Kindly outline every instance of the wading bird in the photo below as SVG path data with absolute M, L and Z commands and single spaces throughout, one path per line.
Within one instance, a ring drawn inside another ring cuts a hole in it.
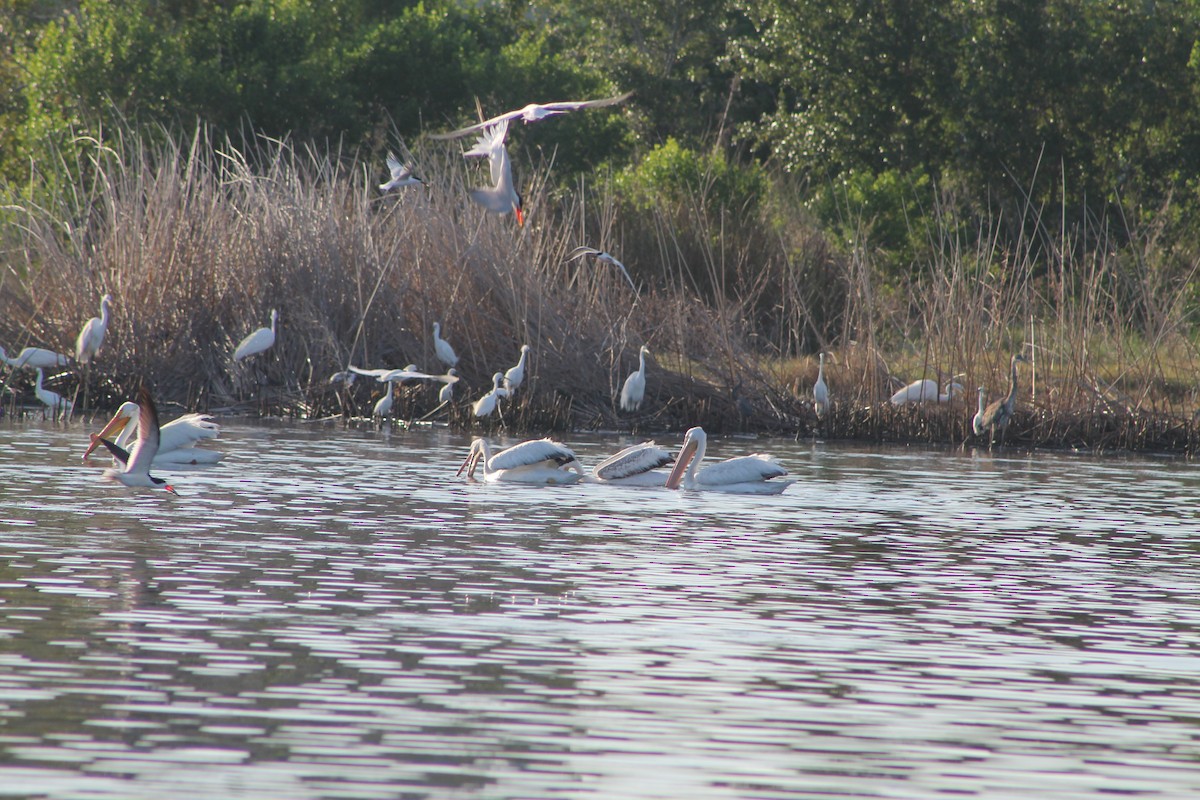
M 981 385 L 978 389 L 978 409 L 972 420 L 972 428 L 975 434 L 981 436 L 986 429 L 983 424 L 983 419 L 985 411 L 985 388 Z
M 646 362 L 645 358 L 650 352 L 644 344 L 639 350 L 639 368 L 627 376 L 621 391 L 619 403 L 622 410 L 629 411 L 636 411 L 642 403 L 644 398 L 646 382 L 645 373 Z
M 825 354 L 823 352 L 819 354 L 819 364 L 818 375 L 813 390 L 814 409 L 818 417 L 822 417 L 828 411 L 829 405 L 829 391 L 825 380 L 824 369 Z
M 635 285 L 624 264 L 610 254 L 592 247 L 584 246 L 580 246 L 575 248 L 567 259 L 571 261 L 580 259 L 587 256 L 593 257 L 600 261 L 614 266 L 618 268 L 636 295 L 637 290 Z
M 674 467 L 665 484 L 667 489 L 677 489 L 682 485 L 686 489 L 759 494 L 779 494 L 795 480 L 773 480 L 785 476 L 789 473 L 770 456 L 758 454 L 731 458 L 708 466 L 697 472 L 698 466 L 705 456 L 707 436 L 701 427 L 693 427 L 687 431 Z
M 453 388 L 459 379 L 457 371 L 453 368 L 449 369 L 444 377 L 439 379 L 444 381 L 444 385 L 439 392 L 439 403 L 444 404 L 452 402 L 453 396 Z
M 278 314 L 276 310 L 272 310 L 270 327 L 259 328 L 246 336 L 236 348 L 233 357 L 237 361 L 262 352 L 272 347 L 275 342 Z
M 470 189 L 469 193 L 473 201 L 489 212 L 500 214 L 514 213 L 519 225 L 523 226 L 524 220 L 523 199 L 516 189 L 512 176 L 511 161 L 504 144 L 509 122 L 505 120 L 495 125 L 485 128 L 475 145 L 471 149 L 464 152 L 464 157 L 488 157 L 492 185 L 488 187 Z
M 521 346 L 520 356 L 517 364 L 509 369 L 504 373 L 503 382 L 504 387 L 510 394 L 522 384 L 524 380 L 528 355 L 531 350 L 530 346 L 526 344 Z
M 24 367 L 31 368 L 44 368 L 49 369 L 66 365 L 69 360 L 67 356 L 48 349 L 32 347 L 26 347 L 14 358 L 8 358 L 4 348 L 0 346 L 0 359 L 15 369 Z
M 385 193 L 393 189 L 414 185 L 424 185 L 423 181 L 413 173 L 411 166 L 403 164 L 390 151 L 385 159 L 390 173 L 390 180 L 378 186 L 379 190 Z
M 1007 396 L 997 399 L 987 406 L 979 421 L 979 425 L 982 430 L 991 432 L 993 442 L 997 432 L 1003 433 L 1012 419 L 1018 387 L 1018 375 L 1017 366 L 1018 362 L 1027 363 L 1028 359 L 1022 354 L 1018 353 L 1012 356 L 1010 362 L 1010 388 Z
M 142 487 L 162 489 L 173 494 L 177 494 L 174 488 L 164 480 L 150 475 L 149 471 L 160 446 L 160 430 L 157 411 L 149 391 L 143 385 L 139 392 L 138 438 L 132 449 L 126 454 L 122 448 L 105 439 L 99 439 L 119 460 L 124 455 L 126 460 L 124 469 L 109 468 L 104 470 L 104 477 L 130 487 Z
M 109 320 L 110 308 L 112 297 L 107 293 L 101 299 L 101 317 L 92 317 L 84 325 L 77 338 L 76 345 L 76 359 L 81 364 L 86 364 L 96 355 L 102 346 Z
M 473 478 L 477 467 L 482 463 L 485 482 L 512 482 L 548 485 L 569 484 L 578 482 L 584 473 L 573 451 L 562 444 L 547 438 L 543 439 L 526 441 L 494 454 L 487 440 L 480 438 L 473 441 L 467 457 L 458 470 L 459 476 L 466 470 L 468 477 Z
M 448 341 L 442 338 L 440 334 L 440 323 L 434 321 L 433 326 L 433 337 L 435 354 L 440 361 L 448 367 L 455 367 L 459 359 L 453 348 Z
M 481 418 L 489 416 L 496 410 L 499 399 L 508 396 L 508 392 L 501 386 L 504 376 L 498 372 L 493 374 L 493 385 L 491 390 L 477 400 L 473 406 L 474 417 Z
M 658 469 L 675 461 L 674 456 L 669 450 L 658 446 L 653 440 L 629 446 L 610 456 L 594 466 L 592 470 L 592 477 L 597 482 L 629 486 L 664 486 L 669 474 Z
M 618 96 L 600 99 L 579 101 L 560 101 L 541 104 L 531 103 L 519 109 L 511 111 L 481 122 L 443 134 L 433 135 L 432 139 L 444 140 L 464 136 L 486 128 L 520 118 L 527 124 L 542 120 L 548 117 L 576 110 L 609 106 L 621 103 L 631 96 L 632 91 Z
M 188 413 L 160 427 L 159 444 L 153 460 L 156 465 L 171 464 L 211 464 L 221 460 L 225 454 L 218 451 L 196 448 L 196 443 L 219 436 L 220 427 L 211 416 L 197 413 Z M 108 440 L 119 447 L 128 449 L 128 443 L 142 421 L 142 408 L 138 403 L 124 402 L 114 416 L 99 433 L 92 435 L 90 444 L 83 455 L 84 460 L 101 444 L 102 440 Z
M 390 415 L 393 407 L 395 388 L 393 383 L 388 382 L 385 387 L 384 395 L 374 404 L 373 413 L 373 417 L 385 418 Z
M 36 398 L 50 409 L 53 417 L 57 418 L 61 414 L 64 418 L 70 416 L 72 409 L 72 403 L 57 393 L 43 387 L 43 368 L 38 367 L 35 391 Z
M 962 385 L 956 382 L 951 382 L 947 384 L 945 392 L 939 393 L 939 387 L 937 382 L 931 379 L 925 379 L 912 382 L 892 395 L 890 402 L 895 405 L 910 403 L 933 402 L 948 402 L 952 400 L 963 391 Z

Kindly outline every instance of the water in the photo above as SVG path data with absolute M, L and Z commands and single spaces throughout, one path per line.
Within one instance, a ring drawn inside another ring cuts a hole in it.
M 80 465 L 84 429 L 6 425 L 0 436 L 0 796 L 98 800 L 180 798 L 926 798 L 943 795 L 984 798 L 1185 797 L 1200 793 L 1200 534 L 1197 467 L 1180 461 L 897 449 L 879 451 L 786 441 L 711 440 L 710 457 L 764 449 L 776 454 L 800 481 L 779 497 L 741 497 L 594 486 L 515 488 L 466 483 L 454 475 L 469 440 L 442 432 L 383 434 L 313 426 L 229 423 L 215 446 L 230 454 L 216 467 L 164 472 L 183 496 L 136 493 L 100 480 L 98 467 Z M 618 448 L 617 439 L 568 438 L 587 464 Z

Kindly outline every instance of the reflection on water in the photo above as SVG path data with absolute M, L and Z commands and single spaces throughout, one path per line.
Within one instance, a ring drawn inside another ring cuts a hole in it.
M 1093 797 L 1100 793 L 1180 798 L 1200 792 L 1200 673 L 1197 469 L 1177 461 L 900 449 L 876 451 L 785 441 L 712 441 L 711 457 L 767 449 L 801 480 L 779 497 L 709 495 L 591 485 L 539 488 L 469 484 L 453 476 L 469 440 L 442 432 L 383 434 L 327 428 L 233 423 L 216 443 L 230 454 L 216 467 L 166 472 L 183 497 L 134 493 L 100 480 L 98 466 L 78 463 L 86 438 L 80 428 L 0 427 L 0 795 L 110 800 L 151 798 L 698 797 Z M 619 448 L 617 439 L 568 437 L 586 465 Z

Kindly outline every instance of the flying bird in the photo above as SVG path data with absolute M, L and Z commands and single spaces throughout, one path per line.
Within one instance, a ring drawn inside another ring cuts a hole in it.
M 110 308 L 112 301 L 111 295 L 105 294 L 101 301 L 101 317 L 91 317 L 84 325 L 77 338 L 76 345 L 76 359 L 81 364 L 85 364 L 95 357 L 102 346 L 109 320 Z
M 173 464 L 203 464 L 216 463 L 225 455 L 218 451 L 199 448 L 195 445 L 207 439 L 217 438 L 221 428 L 211 416 L 203 414 L 188 413 L 160 427 L 159 444 L 154 460 L 154 465 Z M 141 421 L 142 416 L 141 405 L 133 402 L 124 402 L 114 416 L 99 433 L 92 435 L 90 444 L 82 456 L 85 460 L 105 439 L 122 448 L 127 448 L 129 442 Z
M 440 334 L 440 323 L 434 321 L 433 326 L 433 337 L 435 354 L 440 361 L 444 363 L 447 367 L 455 367 L 459 359 L 453 348 L 448 341 L 442 338 Z
M 560 443 L 547 438 L 523 442 L 494 454 L 487 440 L 480 438 L 473 441 L 467 457 L 458 470 L 460 476 L 465 470 L 469 478 L 473 478 L 478 467 L 482 463 L 485 482 L 512 482 L 547 485 L 578 483 L 584 472 L 573 451 Z
M 489 212 L 500 214 L 514 213 L 519 225 L 523 226 L 524 220 L 523 199 L 517 191 L 512 177 L 511 162 L 504 144 L 508 126 L 507 120 L 503 120 L 498 124 L 485 128 L 476 143 L 471 149 L 464 152 L 464 157 L 488 157 L 492 185 L 488 187 L 471 189 L 469 193 L 473 201 Z
M 177 494 L 174 488 L 164 480 L 150 475 L 149 471 L 160 446 L 161 435 L 156 407 L 148 390 L 143 385 L 139 392 L 138 438 L 132 449 L 128 452 L 124 470 L 113 468 L 105 469 L 104 477 L 130 487 L 160 488 L 173 494 Z M 119 459 L 123 450 L 106 439 L 99 440 Z
M 278 315 L 277 310 L 272 310 L 270 327 L 259 328 L 245 337 L 236 348 L 233 356 L 235 361 L 241 360 L 250 356 L 263 352 L 273 346 L 276 336 L 276 326 Z
M 423 181 L 414 174 L 410 165 L 402 164 L 390 151 L 385 159 L 391 176 L 389 180 L 378 187 L 380 191 L 385 193 L 398 188 L 414 185 L 424 185 Z
M 577 101 L 560 101 L 541 104 L 531 103 L 523 107 L 475 124 L 446 133 L 431 136 L 432 139 L 444 140 L 461 137 L 501 123 L 507 124 L 510 120 L 521 119 L 527 124 L 539 121 L 549 117 L 577 110 L 615 105 L 625 101 L 632 95 L 632 91 L 618 96 L 601 99 Z
M 600 261 L 614 266 L 618 268 L 627 281 L 631 288 L 636 294 L 637 290 L 635 285 L 624 264 L 607 252 L 590 247 L 582 245 L 574 249 L 567 260 L 576 260 L 588 256 L 594 257 Z
M 33 368 L 44 368 L 48 369 L 67 365 L 69 360 L 67 356 L 48 349 L 32 347 L 24 347 L 15 358 L 8 358 L 4 348 L 0 346 L 0 359 L 15 369 L 24 367 Z
M 639 350 L 639 368 L 627 376 L 620 394 L 620 409 L 627 411 L 636 411 L 643 402 L 646 382 L 645 376 L 646 356 L 650 352 L 644 344 Z
M 618 485 L 647 487 L 652 486 L 664 486 L 669 474 L 658 469 L 671 463 L 676 459 L 670 451 L 657 445 L 653 440 L 629 446 L 610 456 L 594 466 L 592 470 L 593 479 L 597 482 Z
M 43 387 L 43 368 L 39 367 L 37 371 L 37 376 L 35 388 L 35 394 L 38 400 L 51 409 L 53 417 L 57 417 L 61 414 L 64 418 L 70 416 L 72 409 L 72 403 L 58 393 Z
M 815 383 L 813 389 L 814 408 L 818 417 L 822 417 L 828 411 L 829 405 L 829 391 L 825 380 L 824 371 L 825 354 L 823 352 L 819 354 L 819 364 L 818 375 Z
M 525 344 L 521 348 L 519 359 L 517 364 L 506 371 L 503 377 L 503 383 L 504 387 L 510 394 L 524 382 L 527 359 L 531 349 L 529 345 Z
M 677 489 L 682 485 L 684 489 L 719 491 L 732 493 L 779 494 L 795 480 L 774 480 L 786 476 L 789 472 L 768 455 L 756 454 L 731 458 L 706 467 L 697 473 L 698 466 L 705 456 L 707 436 L 701 427 L 693 427 L 687 431 L 674 467 L 665 484 L 667 489 Z

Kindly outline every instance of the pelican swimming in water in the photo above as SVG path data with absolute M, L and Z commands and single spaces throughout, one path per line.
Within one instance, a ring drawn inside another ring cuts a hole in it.
M 643 345 L 639 352 L 639 368 L 627 376 L 621 391 L 619 404 L 621 409 L 627 411 L 636 411 L 642 403 L 644 398 L 646 382 L 645 372 L 646 364 L 645 356 L 649 354 L 648 348 Z
M 278 318 L 277 310 L 271 310 L 271 327 L 262 327 L 252 332 L 243 339 L 235 350 L 233 358 L 237 361 L 265 351 L 274 345 L 276 337 L 276 326 Z
M 677 489 L 681 486 L 686 489 L 759 494 L 780 494 L 795 480 L 773 480 L 785 476 L 789 473 L 770 456 L 759 454 L 730 458 L 696 471 L 706 452 L 706 434 L 701 427 L 693 427 L 686 432 L 676 463 L 665 484 L 667 489 Z
M 67 365 L 69 358 L 65 355 L 45 348 L 29 347 L 23 348 L 17 356 L 13 358 L 8 357 L 3 347 L 0 347 L 0 359 L 15 369 L 25 367 L 33 369 L 40 368 L 50 369 Z
M 224 453 L 194 446 L 202 441 L 215 438 L 219 435 L 220 427 L 211 416 L 197 413 L 188 413 L 162 426 L 159 431 L 159 443 L 153 460 L 155 465 L 178 464 L 211 464 L 222 460 Z M 93 435 L 91 443 L 83 455 L 84 460 L 106 439 L 119 447 L 128 449 L 130 440 L 142 421 L 143 411 L 139 403 L 125 402 L 118 409 L 115 415 L 98 434 Z
M 105 439 L 99 439 L 116 457 L 127 456 L 124 470 L 113 468 L 105 469 L 104 477 L 130 487 L 158 488 L 173 494 L 177 494 L 174 488 L 164 480 L 150 475 L 149 471 L 160 447 L 160 430 L 157 411 L 149 391 L 143 385 L 139 392 L 138 438 L 132 449 L 126 454 L 122 448 Z
M 673 454 L 668 450 L 659 446 L 653 440 L 629 446 L 610 456 L 594 466 L 592 470 L 592 479 L 597 482 L 617 485 L 634 486 L 664 486 L 669 474 L 658 469 L 672 463 L 675 459 Z
M 553 116 L 576 110 L 609 106 L 621 103 L 631 96 L 633 92 L 627 92 L 621 95 L 608 98 L 578 101 L 560 101 L 545 103 L 530 103 L 519 109 L 513 110 L 481 122 L 443 134 L 431 135 L 432 139 L 451 139 L 467 135 L 502 123 L 506 125 L 510 120 L 521 119 L 527 124 Z
M 473 479 L 477 467 L 482 463 L 485 482 L 511 482 L 542 485 L 559 485 L 576 483 L 582 478 L 583 470 L 573 451 L 562 444 L 547 438 L 523 442 L 494 454 L 487 440 L 480 438 L 473 441 L 467 457 L 458 470 L 460 476 L 464 471 Z
M 112 302 L 111 295 L 105 294 L 101 301 L 101 317 L 92 317 L 85 324 L 78 335 L 76 343 L 76 359 L 81 364 L 86 364 L 96 355 L 102 346 L 109 321 L 110 306 Z

